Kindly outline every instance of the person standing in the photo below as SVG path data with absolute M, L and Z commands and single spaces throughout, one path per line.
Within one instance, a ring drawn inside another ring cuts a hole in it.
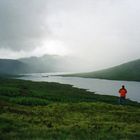
M 127 91 L 128 90 L 126 90 L 124 85 L 122 85 L 122 87 L 119 91 L 120 97 L 119 102 L 120 104 L 124 104 L 125 102 Z

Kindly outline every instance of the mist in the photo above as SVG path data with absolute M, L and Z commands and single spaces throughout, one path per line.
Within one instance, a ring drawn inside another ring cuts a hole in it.
M 139 40 L 140 32 L 140 7 L 139 9 L 140 1 L 138 0 L 116 0 L 118 1 L 110 0 L 66 0 L 38 0 L 19 0 L 0 0 L 0 58 L 17 59 L 19 58 L 35 56 L 40 57 L 46 54 L 53 55 L 58 55 L 68 59 L 68 63 L 67 68 L 69 67 L 79 71 L 89 71 L 101 69 L 121 64 L 135 59 L 139 59 L 140 53 L 140 38 Z

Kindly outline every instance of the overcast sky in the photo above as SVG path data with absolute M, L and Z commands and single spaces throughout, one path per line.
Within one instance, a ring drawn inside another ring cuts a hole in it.
M 40 56 L 46 54 L 54 54 L 70 56 L 81 60 L 80 66 L 81 65 L 91 68 L 98 69 L 116 65 L 121 63 L 140 58 L 140 0 L 0 0 L 0 58 L 16 58 L 34 56 Z

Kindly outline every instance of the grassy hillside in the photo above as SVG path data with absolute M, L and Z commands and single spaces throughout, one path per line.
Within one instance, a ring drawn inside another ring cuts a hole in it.
M 140 81 L 140 59 L 138 60 L 137 60 L 123 64 L 118 66 L 103 70 L 92 72 L 87 73 L 83 73 L 68 75 L 71 76 L 77 76 L 89 78 L 99 78 L 104 79 L 117 80 L 121 80 L 136 81 Z
M 8 79 L 0 79 L 0 139 L 3 140 L 29 140 L 27 139 L 34 140 L 87 140 L 117 140 L 121 139 L 134 140 L 138 140 L 140 136 L 140 104 L 138 103 L 127 100 L 127 104 L 123 106 L 118 105 L 118 97 L 97 95 L 82 89 L 75 88 L 71 87 L 73 86 L 54 83 L 36 82 Z

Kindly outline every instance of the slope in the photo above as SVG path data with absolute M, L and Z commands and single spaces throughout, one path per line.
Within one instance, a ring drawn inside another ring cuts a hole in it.
M 26 81 L 10 79 L 2 79 L 0 82 L 0 140 L 8 140 L 6 139 L 14 140 L 23 140 L 28 139 L 33 140 L 37 139 L 44 140 L 84 140 L 117 140 L 121 139 L 134 140 L 138 140 L 140 136 L 140 118 L 139 120 L 140 112 L 140 104 L 135 102 L 129 101 L 125 106 L 121 106 L 117 104 L 117 97 L 98 95 L 86 91 L 81 89 L 75 88 L 69 85 L 64 85 L 55 83 L 35 82 Z
M 126 63 L 113 67 L 106 69 L 98 71 L 85 73 L 81 73 L 69 75 L 70 76 L 77 76 L 89 78 L 99 78 L 104 79 L 117 80 L 121 80 L 136 81 L 140 81 L 140 59 Z

